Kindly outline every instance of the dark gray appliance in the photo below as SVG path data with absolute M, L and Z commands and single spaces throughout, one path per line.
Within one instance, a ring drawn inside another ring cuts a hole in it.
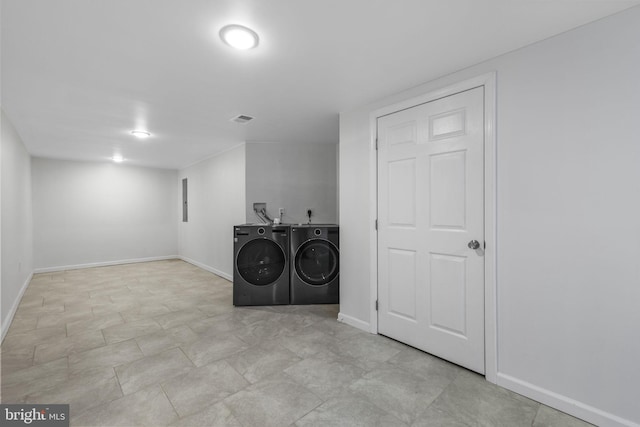
M 291 304 L 339 304 L 339 227 L 335 225 L 319 225 L 311 224 L 307 225 L 291 226 L 291 279 L 290 283 L 291 289 L 290 294 Z
M 290 227 L 282 225 L 260 225 L 246 224 L 234 226 L 234 253 L 233 302 L 234 306 L 276 305 L 283 304 L 289 304 L 289 235 Z

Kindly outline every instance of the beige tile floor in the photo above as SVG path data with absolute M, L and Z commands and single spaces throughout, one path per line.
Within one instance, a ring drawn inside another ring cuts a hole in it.
M 232 304 L 232 286 L 230 282 L 189 264 L 176 260 L 95 268 L 34 275 L 1 348 L 2 403 L 70 403 L 72 426 L 461 426 L 586 426 L 583 422 L 487 382 L 481 376 L 381 336 L 372 335 L 337 322 L 337 305 L 256 307 L 234 308 Z

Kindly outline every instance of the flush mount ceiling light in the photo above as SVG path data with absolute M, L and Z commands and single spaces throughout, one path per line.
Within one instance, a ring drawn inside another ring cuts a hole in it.
M 141 130 L 134 130 L 130 132 L 132 133 L 131 134 L 139 138 L 147 138 L 151 136 L 151 135 L 149 132 Z
M 124 159 L 122 155 L 116 154 L 112 157 L 112 160 L 117 163 L 122 163 Z
M 224 42 L 230 46 L 240 50 L 247 50 L 256 47 L 258 44 L 259 38 L 256 32 L 246 27 L 239 25 L 227 25 L 221 29 L 219 35 Z

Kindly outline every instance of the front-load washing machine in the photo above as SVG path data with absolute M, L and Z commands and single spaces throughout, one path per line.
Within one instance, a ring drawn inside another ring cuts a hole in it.
M 271 305 L 289 304 L 289 235 L 290 227 L 282 225 L 260 225 L 246 224 L 234 226 L 234 264 L 233 285 L 233 305 L 238 306 Z
M 291 263 L 290 298 L 291 304 L 334 304 L 339 303 L 339 227 L 335 225 L 309 225 L 291 226 Z

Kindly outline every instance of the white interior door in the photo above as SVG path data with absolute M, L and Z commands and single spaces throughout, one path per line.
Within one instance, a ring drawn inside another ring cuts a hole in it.
M 484 373 L 484 145 L 484 87 L 479 87 L 378 118 L 378 332 L 480 373 Z

